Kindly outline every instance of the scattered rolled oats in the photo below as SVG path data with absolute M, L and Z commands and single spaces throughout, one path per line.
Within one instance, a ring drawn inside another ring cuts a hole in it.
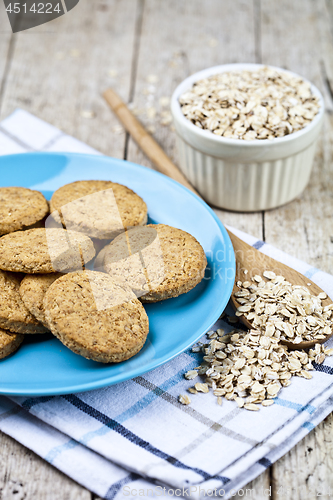
M 146 78 L 147 82 L 151 83 L 154 84 L 152 83 L 157 83 L 159 81 L 159 77 L 157 75 L 153 74 L 149 74 Z
M 181 404 L 185 405 L 189 405 L 191 402 L 191 398 L 190 400 L 189 396 L 185 395 L 179 395 L 178 399 Z
M 94 117 L 95 115 L 93 111 L 89 110 L 82 110 L 80 114 L 83 118 L 89 118 L 89 119 Z
M 315 362 L 318 364 L 322 364 L 324 362 L 325 358 L 326 357 L 324 353 L 319 353 L 321 354 L 317 354 L 315 358 Z
M 292 376 L 298 376 L 308 379 L 312 378 L 311 370 L 313 370 L 312 362 L 322 363 L 326 356 L 333 355 L 333 349 L 328 349 L 318 343 L 307 352 L 303 350 L 289 350 L 287 346 L 280 343 L 279 339 L 274 337 L 268 337 L 264 330 L 254 329 L 247 332 L 236 330 L 219 337 L 220 341 L 210 337 L 209 343 L 202 346 L 203 352 L 209 353 L 209 360 L 205 360 L 199 367 L 186 373 L 185 377 L 190 379 L 192 372 L 205 376 L 205 383 L 198 383 L 188 389 L 193 395 L 199 392 L 208 393 L 210 388 L 218 399 L 218 404 L 222 404 L 222 398 L 235 401 L 239 407 L 252 411 L 260 410 L 260 404 L 264 407 L 272 405 L 282 388 L 290 385 Z
M 319 100 L 312 93 L 310 84 L 299 77 L 295 77 L 283 71 L 278 71 L 269 67 L 265 67 L 252 71 L 248 70 L 222 73 L 196 82 L 191 89 L 182 95 L 179 100 L 184 116 L 200 128 L 208 130 L 217 135 L 235 139 L 250 140 L 258 139 L 263 140 L 281 137 L 297 131 L 303 128 L 311 122 L 319 111 Z
M 169 106 L 170 101 L 170 97 L 166 96 L 162 96 L 161 98 L 160 96 L 159 103 L 161 107 L 165 107 Z
M 252 403 L 248 403 L 244 405 L 244 408 L 251 411 L 258 411 L 259 409 L 259 408 L 256 404 Z
M 152 107 L 147 108 L 147 116 L 149 119 L 153 119 L 157 116 L 156 115 L 157 112 L 155 107 L 151 106 Z
M 172 121 L 172 116 L 170 112 L 168 111 L 161 111 L 160 116 L 161 114 L 161 119 L 160 123 L 165 126 L 170 124 Z
M 273 404 L 274 404 L 274 400 L 270 399 L 272 400 L 265 400 L 261 402 L 262 406 L 269 406 Z
M 312 378 L 312 374 L 305 370 L 301 370 L 300 375 L 301 376 L 307 379 L 311 379 Z
M 209 388 L 207 384 L 203 383 L 196 383 L 195 386 L 195 388 L 197 391 L 198 392 L 208 393 L 209 392 Z
M 185 374 L 185 378 L 188 380 L 191 380 L 197 377 L 198 376 L 198 372 L 195 370 L 190 370 Z

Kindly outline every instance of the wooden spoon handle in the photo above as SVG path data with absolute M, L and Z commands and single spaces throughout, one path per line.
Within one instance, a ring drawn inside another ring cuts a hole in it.
M 170 159 L 149 133 L 145 129 L 142 125 L 131 112 L 116 92 L 112 89 L 109 89 L 104 92 L 103 96 L 125 128 L 145 154 L 153 163 L 156 167 L 158 171 L 168 176 L 182 184 L 199 196 L 195 190 L 185 177 Z

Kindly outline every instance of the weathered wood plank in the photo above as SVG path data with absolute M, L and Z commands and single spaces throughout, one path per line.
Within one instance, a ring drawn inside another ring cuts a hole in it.
M 48 464 L 38 456 L 18 443 L 7 435 L 0 433 L 0 466 L 1 470 L 0 477 L 0 497 L 5 500 L 15 499 L 18 500 L 29 499 L 48 500 L 74 500 L 91 500 L 91 493 Z
M 275 485 L 274 491 L 277 498 L 300 500 L 312 500 L 317 497 L 328 499 L 332 496 L 333 490 L 332 470 L 333 466 L 332 458 L 333 454 L 332 429 L 333 425 L 333 418 L 332 413 L 304 439 L 282 458 L 277 462 L 273 468 L 273 482 Z
M 318 147 L 313 172 L 308 186 L 304 193 L 294 201 L 283 207 L 265 213 L 265 228 L 266 240 L 298 258 L 311 262 L 314 266 L 329 271 L 333 269 L 333 258 L 331 215 L 333 209 L 332 190 L 330 128 L 330 120 L 328 117 Z M 324 84 L 320 61 L 322 48 L 319 42 L 319 33 L 321 29 L 320 18 L 315 11 L 319 3 L 301 0 L 290 3 L 286 0 L 278 3 L 268 0 L 262 3 L 262 52 L 263 62 L 291 69 L 308 78 L 322 89 Z
M 101 95 L 102 91 L 112 85 L 127 100 L 129 95 L 133 49 L 135 42 L 135 28 L 137 1 L 125 2 L 118 0 L 103 1 L 97 0 L 93 5 L 89 2 L 81 2 L 68 14 L 42 26 L 16 34 L 15 53 L 10 66 L 1 114 L 2 119 L 17 107 L 21 107 L 107 154 L 122 158 L 125 144 L 125 135 L 115 134 L 112 129 L 119 124 L 108 108 Z
M 265 213 L 265 229 L 266 241 L 297 257 L 307 261 L 316 267 L 332 272 L 333 257 L 331 216 L 333 209 L 332 189 L 333 185 L 331 160 L 332 148 L 332 127 L 331 118 L 327 116 L 324 130 L 319 141 L 313 172 L 308 187 L 300 197 L 285 206 Z M 324 2 L 313 2 L 309 0 L 299 0 L 292 2 L 283 0 L 278 3 L 270 0 L 266 0 L 261 4 L 262 25 L 261 29 L 262 45 L 262 59 L 264 63 L 276 65 L 295 71 L 311 80 L 323 91 L 329 109 L 331 109 L 331 97 L 325 86 L 325 73 L 323 69 L 323 61 L 327 61 L 331 55 L 326 53 L 328 45 L 332 46 L 332 38 L 323 45 L 321 32 L 325 29 L 328 35 L 327 27 L 323 26 L 326 18 Z M 331 415 L 295 447 L 272 467 L 272 477 L 273 497 L 297 500 L 309 500 L 333 485 L 331 472 L 332 466 L 332 447 L 326 445 L 330 430 L 332 419 Z
M 250 482 L 244 487 L 239 489 L 237 493 L 232 498 L 238 500 L 251 498 L 257 500 L 266 500 L 269 498 L 270 486 L 270 478 L 269 471 L 265 471 L 267 472 L 263 473 L 254 480 Z
M 5 9 L 3 2 L 1 2 L 0 5 L 0 111 L 3 98 L 4 91 L 6 83 L 6 79 L 5 77 L 8 71 L 8 66 L 10 58 L 10 54 L 13 48 L 13 36 L 7 15 Z
M 333 109 L 333 46 L 332 42 L 333 32 L 333 0 L 321 0 L 316 3 L 317 10 L 316 14 L 321 28 L 318 34 L 321 47 L 321 59 L 323 70 L 327 79 L 327 93 L 332 103 L 329 107 L 331 112 Z
M 190 74 L 204 68 L 220 64 L 247 61 L 255 61 L 254 26 L 254 14 L 252 2 L 227 0 L 223 2 L 214 0 L 183 2 L 172 0 L 165 2 L 161 0 L 147 0 L 145 4 L 135 85 L 134 102 L 135 108 L 140 111 L 139 118 L 146 127 L 153 128 L 154 136 L 174 162 L 178 161 L 175 140 L 175 133 L 167 126 L 162 126 L 163 112 L 168 111 L 168 106 L 161 106 L 160 99 L 164 97 L 170 97 L 177 85 Z M 239 214 L 220 210 L 216 210 L 223 223 L 232 225 L 262 238 L 262 221 L 261 214 Z M 150 163 L 131 139 L 129 142 L 127 159 L 151 167 Z

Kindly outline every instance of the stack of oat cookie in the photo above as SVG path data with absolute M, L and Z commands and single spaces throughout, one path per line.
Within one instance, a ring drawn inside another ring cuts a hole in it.
M 148 318 L 142 303 L 160 301 L 188 292 L 202 280 L 207 262 L 203 249 L 196 239 L 184 231 L 162 224 L 147 224 L 147 207 L 142 198 L 125 186 L 108 181 L 77 181 L 62 187 L 54 193 L 49 204 L 40 192 L 18 187 L 0 188 L 0 359 L 16 351 L 26 334 L 39 334 L 51 331 L 63 344 L 76 353 L 90 359 L 106 363 L 123 361 L 135 355 L 144 345 L 149 329 Z

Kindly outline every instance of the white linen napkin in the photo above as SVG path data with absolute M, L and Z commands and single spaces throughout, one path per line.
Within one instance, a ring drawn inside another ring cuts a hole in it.
M 282 389 L 272 406 L 253 412 L 238 408 L 235 402 L 223 400 L 222 406 L 217 405 L 217 399 L 212 393 L 193 396 L 191 406 L 180 405 L 178 395 L 186 392 L 193 382 L 185 379 L 183 374 L 200 363 L 200 354 L 188 350 L 166 364 L 140 377 L 106 388 L 80 394 L 37 398 L 0 396 L 0 429 L 20 442 L 72 478 L 101 497 L 109 499 L 133 496 L 173 496 L 199 498 L 217 496 L 228 498 L 258 475 L 289 450 L 333 410 L 333 358 L 327 358 L 323 365 L 316 365 L 312 380 L 294 377 L 290 386 Z M 24 111 L 17 110 L 0 124 L 0 154 L 18 153 L 33 150 L 96 153 L 93 149 Z M 273 257 L 303 273 L 333 297 L 333 276 L 312 267 L 242 232 L 232 229 L 236 234 L 262 252 Z M 235 327 L 226 320 L 218 320 L 215 327 L 221 327 L 228 331 Z

